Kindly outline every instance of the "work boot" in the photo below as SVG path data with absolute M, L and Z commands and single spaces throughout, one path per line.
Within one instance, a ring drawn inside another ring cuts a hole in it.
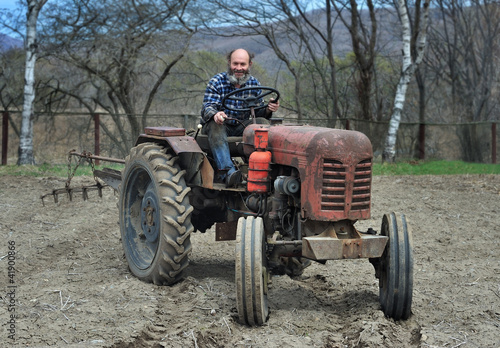
M 226 176 L 226 187 L 235 187 L 239 185 L 241 183 L 242 175 L 241 171 L 237 170 Z

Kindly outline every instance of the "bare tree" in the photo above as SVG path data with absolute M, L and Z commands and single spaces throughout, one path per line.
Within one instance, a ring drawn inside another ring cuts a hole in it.
M 24 84 L 23 81 L 23 77 L 25 62 L 25 58 L 22 49 L 11 49 L 0 53 L 0 105 L 3 110 L 13 110 L 20 111 L 22 106 L 22 92 Z
M 37 34 L 37 24 L 39 14 L 42 8 L 47 2 L 47 0 L 27 0 L 27 8 L 26 37 L 25 48 L 26 52 L 25 71 L 24 99 L 23 103 L 22 120 L 20 132 L 20 140 L 18 154 L 18 165 L 35 164 L 35 160 L 33 150 L 33 107 L 35 96 L 35 67 L 37 56 L 38 47 L 36 38 Z
M 353 51 L 357 68 L 357 77 L 355 82 L 360 110 L 356 118 L 367 120 L 376 120 L 377 116 L 372 106 L 373 94 L 373 83 L 375 70 L 376 44 L 377 40 L 378 24 L 375 3 L 371 0 L 366 0 L 366 6 L 368 11 L 369 25 L 365 24 L 365 19 L 364 12 L 360 11 L 358 1 L 354 0 L 344 0 L 342 1 L 332 1 L 332 2 L 342 21 L 350 33 Z
M 155 100 L 162 96 L 162 86 L 176 64 L 183 58 L 195 29 L 190 27 L 186 22 L 189 1 L 166 0 L 158 1 L 132 0 L 103 0 L 96 2 L 74 0 L 72 9 L 68 3 L 60 2 L 52 8 L 48 15 L 53 25 L 46 27 L 45 35 L 52 41 L 45 48 L 60 65 L 76 68 L 76 72 L 68 68 L 66 73 L 74 75 L 63 77 L 52 87 L 78 100 L 91 113 L 102 109 L 112 117 L 113 125 L 102 123 L 102 128 L 117 147 L 122 155 L 127 154 L 129 148 L 147 123 L 148 116 L 155 104 Z
M 27 54 L 20 40 L 4 35 L 2 39 L 5 41 L 0 54 L 0 105 L 4 110 L 8 111 L 10 125 L 14 131 L 16 136 L 20 137 L 20 131 L 23 120 L 12 116 L 20 113 L 22 116 L 23 104 L 25 100 L 23 92 L 27 80 L 24 76 L 26 72 L 26 62 Z M 30 120 L 24 119 L 26 125 L 37 121 L 38 113 L 40 111 L 50 112 L 55 110 L 60 103 L 61 99 L 61 95 L 55 93 L 51 88 L 47 88 L 47 82 L 52 79 L 52 72 L 44 62 L 43 57 L 43 51 L 39 49 L 43 44 L 40 39 L 39 30 L 37 30 L 36 37 L 36 68 L 33 89 L 33 98 L 31 115 Z M 26 8 L 20 0 L 19 6 L 12 11 L 6 10 L 0 10 L 0 26 L 11 35 L 22 38 L 26 44 L 26 33 L 27 23 Z M 46 4 L 44 10 L 48 7 Z
M 486 0 L 460 1 L 449 0 L 437 0 L 437 7 L 439 21 L 429 33 L 431 54 L 428 63 L 441 83 L 445 82 L 450 93 L 442 93 L 443 98 L 451 107 L 449 121 L 454 122 L 468 122 L 472 124 L 459 128 L 457 133 L 462 149 L 463 159 L 467 161 L 483 162 L 483 154 L 481 150 L 482 137 L 475 124 L 476 122 L 492 120 L 499 116 L 494 114 L 499 105 L 497 92 L 498 78 L 498 53 L 500 49 L 498 38 L 500 34 L 500 9 L 497 2 Z
M 397 134 L 405 101 L 407 88 L 415 72 L 416 68 L 422 61 L 425 49 L 429 6 L 430 0 L 425 0 L 420 8 L 421 1 L 417 0 L 415 4 L 415 10 L 416 18 L 420 18 L 420 12 L 422 9 L 422 20 L 415 22 L 414 32 L 419 34 L 413 37 L 407 6 L 406 0 L 398 0 L 396 5 L 401 22 L 402 28 L 403 50 L 402 48 L 403 59 L 400 79 L 397 87 L 392 115 L 390 121 L 383 154 L 383 161 L 394 162 L 395 159 Z

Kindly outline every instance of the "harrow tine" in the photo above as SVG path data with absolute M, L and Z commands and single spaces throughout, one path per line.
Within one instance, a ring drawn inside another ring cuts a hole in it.
M 73 201 L 73 193 L 82 192 L 82 197 L 85 202 L 89 199 L 88 191 L 93 190 L 97 190 L 100 198 L 103 198 L 102 189 L 103 187 L 110 186 L 104 178 L 110 179 L 114 183 L 112 187 L 116 190 L 117 182 L 119 182 L 121 178 L 120 172 L 105 168 L 101 171 L 95 170 L 93 159 L 120 163 L 124 163 L 124 160 L 97 156 L 92 155 L 90 152 L 76 153 L 74 149 L 68 153 L 68 178 L 66 182 L 65 188 L 55 189 L 50 193 L 41 196 L 42 204 L 45 206 L 44 198 L 50 195 L 52 195 L 56 204 L 59 202 L 58 195 L 63 193 L 67 194 L 70 201 Z M 91 165 L 94 176 L 95 184 L 91 185 L 83 186 L 76 188 L 71 187 L 71 181 L 74 176 L 77 169 L 82 162 L 87 162 Z M 75 156 L 79 158 L 74 168 L 72 170 L 72 156 Z M 98 181 L 98 177 L 105 181 L 104 185 Z M 99 176 L 97 173 L 103 173 Z
M 55 189 L 50 193 L 40 196 L 43 206 L 45 206 L 44 198 L 48 196 L 53 196 L 55 204 L 59 203 L 59 194 L 65 193 L 68 197 L 71 202 L 75 193 L 81 192 L 83 200 L 86 201 L 89 199 L 89 191 L 96 190 L 100 198 L 104 197 L 103 196 L 102 189 L 108 185 L 103 185 L 99 183 L 90 185 L 73 188 L 67 187 L 59 189 Z

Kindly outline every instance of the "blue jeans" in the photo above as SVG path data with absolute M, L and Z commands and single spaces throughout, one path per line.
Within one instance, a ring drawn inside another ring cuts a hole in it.
M 248 125 L 253 123 L 251 119 L 243 120 L 241 125 L 239 122 L 234 125 L 227 124 L 227 120 L 223 125 L 218 125 L 212 118 L 210 121 L 203 125 L 202 134 L 206 134 L 208 137 L 208 142 L 211 150 L 218 170 L 223 172 L 221 178 L 224 179 L 227 175 L 231 175 L 236 169 L 231 158 L 227 138 L 229 136 L 242 136 L 244 130 Z M 261 124 L 267 124 L 270 122 L 264 118 L 256 118 L 256 123 Z

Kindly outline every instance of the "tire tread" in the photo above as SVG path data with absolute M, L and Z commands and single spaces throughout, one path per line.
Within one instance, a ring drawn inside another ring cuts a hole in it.
M 158 253 L 146 271 L 136 270 L 129 264 L 131 271 L 139 278 L 145 281 L 160 285 L 171 285 L 182 279 L 183 270 L 188 266 L 188 256 L 192 249 L 190 237 L 194 229 L 191 223 L 191 214 L 194 208 L 190 205 L 188 195 L 191 189 L 186 184 L 184 180 L 185 170 L 181 170 L 178 164 L 178 157 L 161 146 L 153 143 L 144 143 L 132 148 L 126 159 L 126 164 L 122 172 L 122 179 L 131 169 L 127 166 L 139 165 L 149 172 L 151 177 L 157 184 L 158 189 L 157 194 L 162 215 L 160 219 L 161 227 Z M 119 187 L 120 199 L 118 205 L 122 207 L 122 191 L 123 183 Z M 123 229 L 127 227 L 121 226 L 123 239 Z M 121 220 L 121 225 L 125 224 Z

